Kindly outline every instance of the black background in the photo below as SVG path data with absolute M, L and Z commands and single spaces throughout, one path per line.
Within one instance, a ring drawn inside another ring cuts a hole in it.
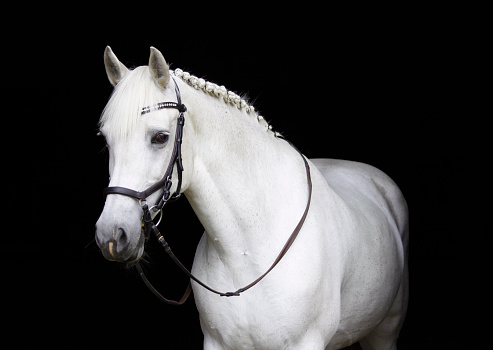
M 107 44 L 128 67 L 147 65 L 150 45 L 157 47 L 174 69 L 178 67 L 251 97 L 257 109 L 307 156 L 347 159 L 372 164 L 387 173 L 400 187 L 408 201 L 411 224 L 410 271 L 411 281 L 409 310 L 399 343 L 399 349 L 478 348 L 470 345 L 482 338 L 474 322 L 479 306 L 473 306 L 470 300 L 482 303 L 474 272 L 482 265 L 470 257 L 480 255 L 476 249 L 491 242 L 485 233 L 490 226 L 478 198 L 485 197 L 487 114 L 474 109 L 483 96 L 474 86 L 482 79 L 479 67 L 482 56 L 475 33 L 481 31 L 481 21 L 467 26 L 468 14 L 424 10 L 410 13 L 400 10 L 376 17 L 356 8 L 342 19 L 337 14 L 277 14 L 275 24 L 269 19 L 261 20 L 253 10 L 233 23 L 205 20 L 173 9 L 161 19 L 162 25 L 151 29 L 146 23 L 153 10 L 140 17 L 129 8 L 126 17 L 86 15 L 83 20 L 44 21 L 31 23 L 28 19 L 20 19 L 14 28 L 7 28 L 2 48 L 2 159 L 7 180 L 2 187 L 5 210 L 0 246 L 2 265 L 1 334 L 22 347 L 40 343 L 57 347 L 150 346 L 159 344 L 177 349 L 201 349 L 202 335 L 193 298 L 180 308 L 161 304 L 143 285 L 134 272 L 104 259 L 94 241 L 94 225 L 104 205 L 101 191 L 107 184 L 107 158 L 103 142 L 96 136 L 98 119 L 112 91 L 104 70 L 103 51 Z M 186 264 L 190 265 L 203 229 L 185 199 L 166 208 L 164 229 L 174 251 Z M 149 252 L 148 276 L 158 289 L 171 298 L 179 298 L 188 282 L 153 241 L 145 250 Z

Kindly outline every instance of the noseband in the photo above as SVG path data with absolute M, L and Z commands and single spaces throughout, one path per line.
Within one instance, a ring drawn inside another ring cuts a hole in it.
M 150 236 L 151 231 L 154 233 L 158 241 L 178 267 L 193 280 L 206 289 L 218 295 L 227 297 L 238 296 L 258 283 L 277 265 L 287 252 L 293 243 L 301 229 L 307 216 L 311 202 L 312 192 L 312 184 L 309 165 L 306 159 L 298 149 L 288 141 L 294 149 L 300 154 L 304 162 L 306 172 L 308 189 L 308 199 L 304 213 L 297 225 L 274 262 L 264 274 L 248 285 L 233 292 L 220 292 L 213 289 L 194 276 L 180 261 L 174 254 L 157 227 L 161 220 L 163 207 L 167 203 L 179 199 L 182 181 L 182 173 L 184 169 L 182 162 L 181 148 L 185 119 L 184 114 L 187 110 L 186 106 L 181 103 L 181 96 L 179 87 L 172 76 L 175 86 L 175 90 L 177 102 L 162 102 L 155 105 L 142 108 L 141 116 L 155 110 L 170 108 L 178 109 L 179 113 L 177 121 L 176 131 L 172 155 L 166 171 L 163 178 L 143 191 L 137 191 L 127 188 L 118 186 L 108 187 L 102 191 L 105 197 L 109 194 L 115 194 L 124 195 L 138 200 L 143 211 L 142 226 L 146 239 Z M 180 301 L 169 300 L 163 297 L 151 284 L 146 277 L 138 261 L 135 265 L 143 281 L 150 290 L 163 302 L 174 305 L 181 305 L 186 301 L 191 292 L 191 284 L 189 284 L 183 296 Z M 160 189 L 164 190 L 161 197 L 157 203 L 149 208 L 147 204 L 146 198 Z M 177 168 L 178 183 L 175 191 L 170 197 L 173 171 L 176 162 Z M 153 223 L 151 211 L 161 214 L 157 224 Z

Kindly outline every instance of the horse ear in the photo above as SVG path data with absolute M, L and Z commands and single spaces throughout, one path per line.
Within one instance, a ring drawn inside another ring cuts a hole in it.
M 160 51 L 153 47 L 151 47 L 150 50 L 149 68 L 152 75 L 157 81 L 162 88 L 166 88 L 170 78 L 169 68 L 163 56 Z
M 120 62 L 109 46 L 107 46 L 104 52 L 104 61 L 105 67 L 107 74 L 109 80 L 112 85 L 115 86 L 122 80 L 129 71 L 127 67 Z

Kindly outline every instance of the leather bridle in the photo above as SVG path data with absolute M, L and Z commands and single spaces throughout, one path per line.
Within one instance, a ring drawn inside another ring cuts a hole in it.
M 177 200 L 181 196 L 182 172 L 184 170 L 182 161 L 181 150 L 183 131 L 185 120 L 184 114 L 187 109 L 185 105 L 181 103 L 181 94 L 175 80 L 175 91 L 177 99 L 177 103 L 173 102 L 165 102 L 159 103 L 154 106 L 149 106 L 142 108 L 141 115 L 146 114 L 154 110 L 169 109 L 171 108 L 178 109 L 179 113 L 177 123 L 173 150 L 169 164 L 164 175 L 160 180 L 143 191 L 137 191 L 127 188 L 118 186 L 108 187 L 103 190 L 103 194 L 105 197 L 109 194 L 119 194 L 138 199 L 144 212 L 143 221 L 143 226 L 146 237 L 148 237 L 151 229 L 152 220 L 150 211 L 161 212 L 165 204 L 171 200 Z M 160 189 L 164 190 L 158 202 L 149 209 L 147 203 L 146 198 Z M 172 178 L 175 162 L 177 166 L 178 185 L 175 191 L 170 198 L 170 194 L 172 183 Z
M 180 91 L 176 82 L 172 76 L 175 86 L 175 90 L 177 102 L 163 102 L 155 105 L 142 108 L 141 115 L 157 110 L 168 108 L 173 108 L 179 111 L 176 129 L 173 151 L 170 161 L 163 178 L 143 191 L 137 191 L 127 188 L 118 186 L 108 187 L 102 191 L 105 197 L 109 194 L 115 194 L 124 195 L 138 200 L 143 211 L 142 226 L 146 239 L 150 236 L 150 232 L 153 232 L 159 242 L 171 258 L 186 275 L 206 289 L 218 295 L 227 297 L 238 296 L 258 283 L 277 265 L 287 252 L 293 243 L 301 229 L 307 216 L 310 206 L 312 194 L 312 184 L 309 165 L 306 159 L 301 152 L 288 141 L 286 140 L 301 156 L 304 162 L 306 172 L 308 189 L 308 199 L 304 213 L 279 254 L 267 271 L 254 281 L 246 286 L 233 292 L 220 292 L 208 286 L 193 275 L 181 262 L 174 254 L 157 227 L 161 220 L 163 207 L 167 203 L 179 199 L 182 181 L 183 166 L 181 152 L 181 148 L 185 119 L 184 114 L 187 110 L 186 106 L 182 104 Z M 148 280 L 138 262 L 135 265 L 143 281 L 150 290 L 163 302 L 174 305 L 181 305 L 186 301 L 192 291 L 190 282 L 182 298 L 178 301 L 170 300 L 163 297 L 152 285 Z M 149 209 L 146 198 L 160 189 L 164 189 L 162 195 L 156 204 Z M 173 171 L 176 162 L 177 168 L 178 183 L 175 191 L 170 197 Z M 156 213 L 160 213 L 160 218 L 157 224 L 153 223 L 151 211 Z

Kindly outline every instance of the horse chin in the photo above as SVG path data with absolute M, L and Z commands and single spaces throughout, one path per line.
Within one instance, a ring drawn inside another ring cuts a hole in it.
M 130 257 L 120 263 L 124 263 L 128 265 L 129 266 L 131 266 L 139 262 L 139 261 L 142 257 L 144 252 L 144 244 L 141 244 L 139 248 L 137 249 L 135 253 L 130 256 Z
M 124 261 L 120 261 L 123 263 L 129 264 L 129 266 L 133 265 L 139 261 L 142 257 L 144 253 L 144 249 L 145 241 L 144 236 L 142 233 L 141 235 L 136 248 L 133 254 Z

